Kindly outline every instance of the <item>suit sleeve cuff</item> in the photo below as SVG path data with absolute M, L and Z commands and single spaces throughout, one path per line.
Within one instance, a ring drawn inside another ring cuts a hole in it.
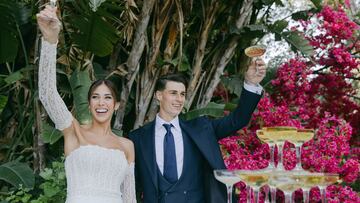
M 249 84 L 245 82 L 244 83 L 244 87 L 247 91 L 260 95 L 262 94 L 263 88 L 261 85 L 257 84 L 256 86 L 254 85 Z

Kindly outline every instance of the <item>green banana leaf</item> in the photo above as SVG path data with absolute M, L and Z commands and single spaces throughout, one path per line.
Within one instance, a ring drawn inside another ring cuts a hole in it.
M 14 14 L 15 13 L 17 8 L 17 4 L 16 3 L 12 1 L 0 0 L 0 23 L 2 26 L 2 30 L 0 33 L 0 64 L 5 62 L 9 62 L 14 60 L 17 54 L 19 44 L 17 27 L 16 26 L 16 22 Z
M 298 50 L 302 53 L 307 56 L 311 56 L 314 54 L 314 50 L 312 46 L 310 45 L 308 40 L 303 37 L 299 32 L 295 31 L 291 31 L 287 32 L 283 32 L 282 34 L 282 37 L 289 43 L 294 51 Z
M 241 76 L 235 75 L 231 75 L 233 76 L 225 77 L 221 76 L 221 81 L 225 88 L 229 90 L 229 92 L 234 94 L 238 96 L 238 98 L 241 94 L 242 89 L 243 85 L 243 80 L 239 77 Z
M 73 6 L 79 12 L 70 14 L 66 19 L 69 24 L 74 28 L 71 32 L 71 37 L 74 43 L 84 50 L 89 51 L 99 56 L 104 56 L 108 55 L 112 52 L 114 44 L 118 41 L 119 37 L 117 30 L 113 25 L 104 18 L 104 16 L 107 12 L 101 9 L 100 5 L 96 2 L 93 4 L 97 4 L 96 12 L 90 9 L 89 2 L 81 0 L 83 1 L 74 1 Z
M 10 162 L 0 165 L 0 180 L 2 180 L 12 185 L 18 189 L 21 184 L 23 188 L 33 188 L 35 183 L 35 177 L 32 170 L 31 169 L 27 164 L 14 161 Z
M 62 136 L 62 135 L 61 131 L 58 130 L 52 126 L 51 126 L 47 123 L 46 122 L 42 122 L 42 138 L 45 144 L 46 143 L 53 144 L 57 142 Z
M 88 109 L 88 103 L 87 96 L 89 88 L 91 84 L 89 73 L 87 70 L 81 71 L 75 70 L 72 74 L 70 78 L 70 84 L 72 91 L 72 93 L 74 96 L 75 111 L 76 117 L 81 124 L 87 124 L 91 122 L 91 115 Z
M 186 113 L 181 115 L 182 118 L 186 120 L 190 120 L 198 117 L 203 116 L 219 117 L 224 116 L 224 110 L 225 104 L 219 104 L 212 102 L 210 102 L 206 107 L 198 109 L 192 110 Z
M 0 0 L 0 23 L 1 27 L 0 38 L 0 64 L 5 62 L 9 62 L 14 61 L 18 53 L 21 36 L 20 30 L 20 26 L 28 23 L 31 18 L 31 9 L 25 7 L 22 3 L 15 1 L 4 0 Z
M 284 20 L 280 20 L 275 22 L 267 28 L 272 32 L 275 33 L 275 39 L 278 40 L 283 39 L 287 41 L 290 44 L 293 51 L 300 51 L 303 55 L 308 56 L 312 56 L 314 52 L 313 48 L 309 43 L 309 42 L 300 32 L 296 31 L 285 31 L 288 26 L 288 22 Z

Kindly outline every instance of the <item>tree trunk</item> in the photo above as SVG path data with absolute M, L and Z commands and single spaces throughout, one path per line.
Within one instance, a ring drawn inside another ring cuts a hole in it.
M 126 105 L 134 81 L 139 71 L 139 63 L 145 46 L 146 38 L 146 31 L 152 10 L 154 6 L 155 0 L 146 0 L 143 5 L 140 19 L 141 19 L 137 26 L 135 34 L 134 41 L 130 54 L 127 61 L 123 66 L 127 67 L 128 73 L 126 79 L 127 81 L 125 86 L 124 84 L 120 97 L 120 106 L 116 114 L 116 119 L 114 125 L 114 129 L 121 130 L 122 128 Z
M 210 101 L 217 86 L 220 81 L 220 78 L 223 73 L 226 66 L 232 57 L 239 40 L 239 36 L 234 36 L 231 40 L 226 49 L 220 59 L 215 72 L 209 85 L 205 93 L 201 98 L 199 105 L 197 106 L 198 108 L 205 107 Z M 242 28 L 249 23 L 251 15 L 253 3 L 253 0 L 245 0 L 239 12 L 237 21 L 236 22 L 236 28 L 240 30 Z
M 42 111 L 42 107 L 39 102 L 39 99 L 35 99 L 33 102 L 34 107 L 35 111 L 35 125 L 33 131 L 33 157 L 34 155 L 33 164 L 33 169 L 36 173 L 44 169 L 46 165 L 45 160 L 45 145 L 43 141 L 41 136 L 42 134 L 42 117 L 41 119 Z M 38 61 L 40 54 L 39 54 L 41 50 L 39 50 L 40 37 L 41 37 L 39 32 L 38 32 L 35 45 L 34 58 L 34 64 L 38 64 Z M 37 71 L 35 71 L 34 76 L 34 87 L 37 87 L 38 83 L 38 76 Z
M 199 81 L 202 69 L 202 65 L 203 59 L 205 55 L 205 50 L 209 34 L 210 31 L 214 21 L 215 15 L 217 11 L 218 7 L 218 3 L 216 2 L 212 2 L 212 3 L 207 14 L 201 33 L 200 38 L 199 36 L 200 41 L 198 45 L 194 59 L 194 63 L 192 71 L 191 79 L 187 90 L 187 98 L 186 109 L 189 109 L 193 101 L 196 94 L 196 90 L 197 90 L 202 81 Z

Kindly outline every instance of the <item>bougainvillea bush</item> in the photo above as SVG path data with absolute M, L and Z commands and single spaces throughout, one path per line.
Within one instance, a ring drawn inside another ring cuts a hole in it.
M 300 21 L 299 25 L 293 28 L 301 31 L 316 51 L 310 60 L 299 55 L 280 66 L 277 71 L 276 77 L 271 82 L 273 92 L 269 94 L 265 93 L 258 106 L 249 126 L 239 131 L 237 135 L 220 140 L 226 166 L 230 169 L 249 169 L 253 170 L 266 168 L 269 163 L 269 148 L 267 144 L 260 141 L 256 136 L 256 130 L 262 127 L 281 126 L 293 126 L 299 128 L 311 128 L 316 130 L 314 138 L 302 146 L 302 166 L 306 171 L 338 173 L 342 179 L 342 184 L 332 185 L 327 187 L 326 197 L 328 202 L 360 202 L 360 197 L 349 185 L 359 179 L 359 160 L 360 106 L 354 99 L 356 95 L 356 90 L 353 86 L 352 82 L 359 79 L 359 72 L 360 62 L 354 57 L 354 53 L 359 52 L 360 44 L 357 40 L 359 30 L 359 26 L 349 19 L 342 7 L 334 9 L 326 5 L 321 11 L 305 21 Z M 294 145 L 286 141 L 283 149 L 284 157 L 283 161 L 285 169 L 290 170 L 296 166 L 296 155 Z M 310 202 L 317 202 L 322 201 L 319 188 L 315 187 L 310 190 Z M 241 182 L 236 185 L 240 191 L 239 202 L 246 202 L 245 184 Z M 300 189 L 294 193 L 296 202 L 302 201 L 302 193 Z M 277 190 L 277 200 L 281 202 L 284 197 L 283 193 Z M 264 194 L 259 197 L 264 201 Z

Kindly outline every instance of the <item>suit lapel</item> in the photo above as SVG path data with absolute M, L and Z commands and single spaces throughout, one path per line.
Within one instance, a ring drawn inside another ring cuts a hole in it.
M 140 142 L 142 154 L 144 158 L 145 164 L 148 169 L 150 173 L 151 179 L 153 183 L 157 190 L 158 190 L 158 178 L 157 167 L 155 151 L 155 123 L 154 121 L 143 127 L 142 139 L 141 137 Z

